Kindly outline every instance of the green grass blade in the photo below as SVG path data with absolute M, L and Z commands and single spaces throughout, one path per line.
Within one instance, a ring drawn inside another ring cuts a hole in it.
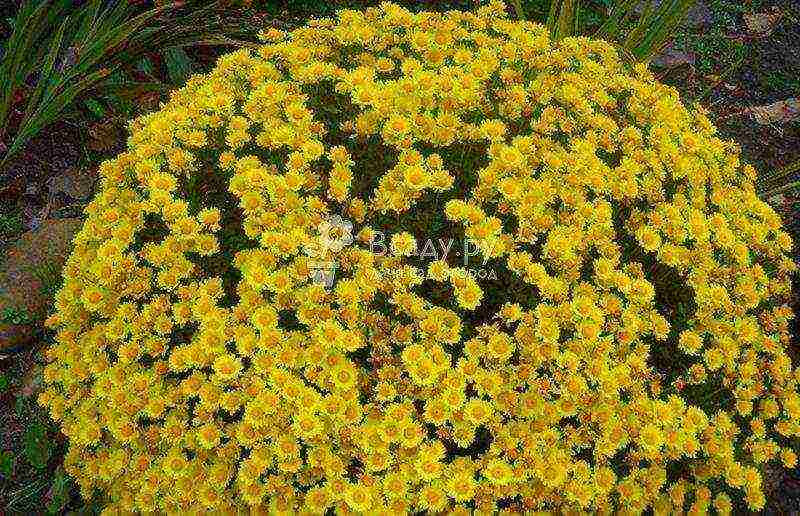
M 634 13 L 634 9 L 638 4 L 640 0 L 616 0 L 610 10 L 609 16 L 597 31 L 594 36 L 609 40 L 619 41 L 623 24 L 632 17 Z
M 792 177 L 799 173 L 800 173 L 800 160 L 797 160 L 784 167 L 760 174 L 758 176 L 755 183 L 756 189 L 761 193 L 768 192 L 784 183 Z
M 547 21 L 547 25 L 553 39 L 557 41 L 569 36 L 577 34 L 577 26 L 579 7 L 579 0 L 553 0 L 551 4 L 550 11 Z
M 621 44 L 630 51 L 631 49 L 635 47 L 637 41 L 640 41 L 643 37 L 649 24 L 653 22 L 655 7 L 652 2 L 646 2 L 643 10 L 639 15 L 636 23 L 632 29 L 627 34 L 625 38 L 621 40 Z M 669 2 L 670 0 L 665 0 Z
M 626 46 L 638 59 L 644 61 L 649 59 L 659 51 L 683 20 L 693 4 L 695 0 L 670 0 L 662 3 L 657 10 L 644 19 L 643 31 L 637 37 Z
M 47 10 L 48 6 L 46 2 L 41 2 L 37 5 L 29 0 L 21 6 L 14 23 L 14 30 L 5 45 L 5 51 L 0 68 L 0 138 L 4 135 L 8 115 L 11 109 L 15 91 L 23 85 L 26 78 L 33 72 L 41 54 L 37 49 L 36 44 L 43 33 L 49 32 L 48 21 L 52 19 Z
M 53 121 L 82 93 L 93 87 L 100 81 L 109 75 L 111 71 L 107 69 L 101 69 L 87 76 L 79 82 L 65 87 L 62 91 L 58 92 L 46 102 L 41 104 L 38 109 L 34 112 L 20 128 L 10 146 L 6 155 L 0 165 L 5 164 L 10 157 L 20 150 L 34 136 Z
M 46 102 L 48 97 L 56 87 L 61 78 L 59 73 L 54 71 L 56 60 L 61 50 L 64 35 L 69 20 L 65 20 L 61 25 L 56 34 L 51 42 L 50 49 L 47 55 L 40 71 L 40 75 L 35 88 L 28 100 L 26 110 L 24 114 L 20 125 L 26 125 L 31 116 L 33 115 L 40 103 Z
M 524 20 L 525 18 L 525 14 L 524 10 L 522 6 L 521 0 L 511 0 L 512 5 L 515 11 L 516 17 L 520 20 Z
M 24 7 L 12 39 L 21 43 L 15 49 L 24 49 L 0 63 L 0 70 L 12 70 L 13 74 L 4 74 L 0 86 L 0 100 L 9 107 L 14 90 L 33 72 L 38 70 L 38 80 L 22 121 L 0 165 L 17 152 L 39 131 L 60 116 L 76 98 L 100 87 L 111 72 L 137 62 L 146 54 L 173 48 L 172 57 L 185 55 L 181 47 L 202 44 L 247 44 L 228 36 L 247 32 L 224 20 L 218 11 L 219 2 L 187 11 L 177 4 L 163 5 L 132 16 L 126 0 L 111 1 L 93 0 L 62 20 L 63 7 L 71 4 L 71 0 L 52 0 L 58 4 L 45 1 L 34 7 L 30 0 Z M 60 48 L 68 48 L 72 60 L 62 66 L 55 66 Z M 186 75 L 189 70 L 177 60 L 172 60 L 180 65 L 169 70 L 172 76 Z M 62 28 L 52 37 L 55 19 Z M 0 121 L 7 115 L 0 104 Z M 0 123 L 0 136 L 5 125 Z
M 788 190 L 795 189 L 800 189 L 800 181 L 795 181 L 790 183 L 784 184 L 763 192 L 760 192 L 760 196 L 763 198 L 768 198 L 772 196 L 777 195 Z

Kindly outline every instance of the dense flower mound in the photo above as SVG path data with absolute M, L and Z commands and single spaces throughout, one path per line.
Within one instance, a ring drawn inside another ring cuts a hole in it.
M 413 14 L 392 4 L 312 22 L 290 33 L 265 31 L 263 47 L 225 55 L 211 74 L 195 77 L 158 112 L 134 121 L 128 151 L 101 166 L 102 184 L 75 243 L 51 322 L 58 340 L 49 350 L 42 401 L 70 440 L 66 466 L 86 496 L 99 496 L 111 511 L 179 511 L 257 507 L 274 513 L 379 512 L 560 509 L 641 511 L 757 509 L 765 503 L 761 477 L 767 465 L 793 467 L 800 435 L 799 371 L 789 354 L 790 239 L 775 212 L 755 196 L 753 168 L 740 162 L 736 145 L 720 140 L 701 108 L 688 109 L 641 65 L 630 69 L 608 43 L 578 37 L 551 42 L 543 26 L 506 19 L 502 4 L 496 2 L 473 13 Z

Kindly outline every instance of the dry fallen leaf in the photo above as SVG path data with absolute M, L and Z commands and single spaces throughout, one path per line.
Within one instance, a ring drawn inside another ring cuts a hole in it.
M 756 122 L 762 125 L 777 123 L 786 123 L 800 118 L 800 100 L 796 98 L 792 98 L 766 105 L 752 107 L 747 110 L 753 117 Z
M 746 14 L 743 16 L 745 24 L 748 30 L 753 35 L 762 36 L 770 34 L 774 27 L 784 14 L 777 10 L 773 10 L 774 11 L 760 13 Z
M 99 122 L 92 125 L 89 129 L 90 139 L 87 146 L 92 150 L 100 152 L 109 150 L 117 144 L 120 139 L 121 135 L 119 128 L 115 122 L 110 121 Z

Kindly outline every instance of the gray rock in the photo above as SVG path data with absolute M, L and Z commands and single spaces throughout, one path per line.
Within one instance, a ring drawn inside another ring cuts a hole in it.
M 74 200 L 79 201 L 87 200 L 93 194 L 93 189 L 97 176 L 90 171 L 72 168 L 61 174 L 51 177 L 47 184 L 51 195 L 62 193 Z
M 8 249 L 0 275 L 0 312 L 10 310 L 27 314 L 34 320 L 45 317 L 51 301 L 47 295 L 46 288 L 59 280 L 61 269 L 72 247 L 72 240 L 83 222 L 79 219 L 63 219 L 57 220 L 49 219 L 42 222 L 36 230 L 25 233 Z
M 714 21 L 714 17 L 713 13 L 705 3 L 701 1 L 696 1 L 694 5 L 690 8 L 684 21 L 685 26 L 693 28 L 701 28 L 710 26 Z
M 687 52 L 677 49 L 672 44 L 663 50 L 663 51 L 652 58 L 651 63 L 654 67 L 666 69 L 674 68 L 685 65 L 694 66 L 696 59 L 696 55 L 692 52 Z

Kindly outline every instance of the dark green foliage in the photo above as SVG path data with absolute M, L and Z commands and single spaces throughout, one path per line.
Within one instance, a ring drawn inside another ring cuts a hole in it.
M 602 38 L 617 44 L 626 56 L 633 61 L 647 61 L 662 48 L 685 17 L 695 0 L 666 0 L 659 2 L 648 0 L 598 0 L 581 2 L 580 0 L 535 0 L 531 1 L 509 0 L 517 16 L 539 21 L 546 15 L 546 24 L 554 39 L 559 40 L 565 37 L 577 35 L 591 35 Z
M 31 322 L 31 317 L 27 310 L 9 306 L 4 308 L 0 314 L 0 324 L 27 324 Z
M 69 501 L 70 497 L 70 491 L 72 484 L 71 480 L 66 474 L 63 467 L 59 467 L 55 474 L 54 480 L 49 493 L 49 502 L 47 506 L 47 510 L 48 514 L 59 514 Z
M 9 451 L 3 451 L 0 455 L 0 475 L 7 478 L 12 476 L 15 464 L 15 458 L 13 453 Z
M 578 24 L 579 0 L 552 0 L 549 13 L 547 20 L 547 26 L 552 36 L 555 40 L 559 40 L 565 37 L 578 34 Z
M 192 73 L 192 64 L 190 59 L 186 52 L 183 48 L 178 47 L 167 49 L 164 53 L 165 62 L 169 79 L 172 83 L 181 84 L 185 82 Z
M 13 23 L 14 31 L 4 46 L 5 51 L 0 62 L 0 142 L 5 142 L 1 165 L 22 148 L 37 133 L 60 117 L 79 97 L 99 91 L 115 71 L 135 65 L 145 54 L 192 45 L 239 44 L 243 42 L 230 38 L 241 32 L 219 15 L 215 3 L 207 7 L 179 9 L 175 3 L 136 13 L 125 0 L 92 0 L 76 10 L 70 10 L 71 0 L 25 0 Z M 183 77 L 190 71 L 183 51 L 172 50 L 167 60 L 170 76 Z M 15 98 L 21 94 L 25 99 L 23 111 L 13 135 L 7 134 Z
M 47 434 L 47 427 L 39 421 L 32 423 L 26 430 L 24 438 L 24 454 L 27 461 L 31 466 L 38 470 L 42 470 L 46 468 L 52 453 L 52 445 Z

